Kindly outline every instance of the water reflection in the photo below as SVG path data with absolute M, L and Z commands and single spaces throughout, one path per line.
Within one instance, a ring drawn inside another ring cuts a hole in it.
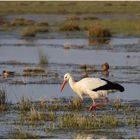
M 102 135 L 94 134 L 94 132 L 90 134 L 89 135 L 87 131 L 86 133 L 84 132 L 78 132 L 74 134 L 74 139 L 107 139 L 107 136 Z
M 105 44 L 109 44 L 110 40 L 110 38 L 100 37 L 102 38 L 89 38 L 89 46 L 96 45 Z

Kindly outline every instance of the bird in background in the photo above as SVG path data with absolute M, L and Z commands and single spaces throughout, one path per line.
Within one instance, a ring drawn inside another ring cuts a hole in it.
M 64 79 L 62 84 L 61 87 L 60 91 L 62 92 L 67 82 L 69 82 L 69 84 L 73 92 L 77 94 L 80 98 L 82 101 L 83 99 L 83 95 L 86 95 L 90 97 L 93 103 L 89 108 L 88 111 L 90 112 L 94 109 L 96 109 L 96 107 L 102 104 L 104 104 L 110 101 L 109 100 L 107 97 L 107 94 L 112 92 L 117 91 L 123 92 L 124 91 L 124 87 L 121 85 L 117 83 L 113 82 L 110 81 L 103 78 L 94 78 L 90 77 L 92 78 L 87 77 L 89 78 L 84 78 L 77 82 L 74 81 L 74 79 L 70 73 L 68 73 L 64 75 Z M 105 101 L 101 102 L 97 104 L 95 101 L 95 99 L 99 98 L 104 98 Z

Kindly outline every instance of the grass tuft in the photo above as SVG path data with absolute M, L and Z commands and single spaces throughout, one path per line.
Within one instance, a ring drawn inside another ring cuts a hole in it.
M 35 24 L 38 26 L 48 26 L 50 24 L 46 21 L 41 21 Z
M 28 139 L 39 138 L 37 136 L 33 136 L 33 135 L 26 132 L 23 132 L 23 131 L 20 126 L 17 126 L 17 131 L 13 133 L 11 133 L 9 137 L 13 139 Z
M 48 65 L 48 58 L 46 54 L 41 50 L 39 50 L 39 64 L 44 65 Z
M 111 115 L 106 115 L 98 116 L 97 118 L 92 116 L 84 116 L 77 114 L 65 114 L 61 117 L 60 118 L 58 122 L 59 122 L 59 127 L 62 128 L 73 128 L 82 129 L 86 129 L 97 128 L 95 129 L 104 128 L 110 128 L 115 127 L 120 125 L 120 121 L 118 119 Z
M 132 126 L 136 126 L 134 127 L 138 126 L 139 122 L 140 123 L 138 116 L 134 114 L 134 115 L 129 118 L 128 121 L 128 125 Z
M 40 99 L 39 103 L 39 107 L 44 110 L 47 108 L 45 101 L 45 99 L 41 98 L 43 99 Z
M 24 26 L 33 25 L 34 23 L 34 21 L 32 20 L 30 20 L 22 18 L 17 18 L 15 19 L 11 22 L 12 27 L 13 26 Z
M 44 68 L 38 67 L 32 67 L 34 68 L 30 67 L 26 67 L 28 68 L 23 69 L 23 76 L 33 76 L 46 74 L 46 70 Z
M 69 109 L 73 110 L 77 110 L 77 111 L 82 109 L 82 103 L 81 99 L 77 98 L 73 98 L 72 101 L 71 100 L 68 106 L 69 106 Z
M 18 106 L 20 111 L 25 112 L 30 110 L 31 106 L 31 101 L 26 97 L 22 97 L 20 101 L 19 100 L 19 105 Z
M 36 33 L 36 30 L 32 27 L 28 28 L 30 27 L 28 27 L 24 28 L 21 32 L 21 36 L 24 37 L 35 37 Z
M 68 20 L 61 28 L 60 26 L 60 31 L 80 31 L 80 27 L 72 20 Z
M 40 121 L 41 120 L 41 116 L 40 112 L 39 112 L 36 110 L 35 110 L 34 106 L 32 109 L 31 107 L 29 118 L 31 121 L 31 122 Z
M 1 90 L 0 88 L 0 112 L 7 110 L 7 95 L 6 91 L 2 88 Z
M 81 100 L 76 98 L 72 98 L 74 99 L 70 100 L 68 104 L 64 104 L 64 105 L 58 103 L 52 104 L 47 106 L 47 109 L 50 111 L 76 111 L 83 110 L 84 109 L 81 103 Z
M 35 37 L 37 33 L 41 33 L 48 32 L 48 27 L 46 26 L 41 26 L 35 25 L 33 26 L 29 26 L 24 28 L 21 32 L 21 36 L 24 37 Z
M 111 34 L 110 30 L 105 28 L 103 28 L 97 25 L 95 27 L 95 25 L 91 27 L 90 27 L 88 31 L 89 42 L 90 44 L 103 43 L 108 43 L 109 39 L 110 41 Z

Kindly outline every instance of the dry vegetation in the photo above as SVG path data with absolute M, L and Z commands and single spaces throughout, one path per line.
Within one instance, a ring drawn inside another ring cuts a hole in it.
M 0 91 L 0 112 L 6 111 L 7 109 L 7 101 L 8 103 L 7 98 L 7 94 L 5 89 L 3 88 L 1 88 Z
M 74 14 L 89 13 L 119 13 L 123 14 L 134 13 L 139 13 L 140 5 L 140 3 L 137 1 L 109 1 L 111 2 L 105 1 L 88 1 L 90 2 L 85 1 L 85 2 L 76 1 L 70 2 L 72 1 L 68 1 L 62 2 L 64 1 L 59 2 L 43 1 L 33 1 L 35 2 L 30 1 L 26 2 L 28 1 L 9 2 L 11 1 L 7 2 L 1 1 L 0 4 L 0 13 L 22 13 L 59 13 L 63 14 L 70 13 Z

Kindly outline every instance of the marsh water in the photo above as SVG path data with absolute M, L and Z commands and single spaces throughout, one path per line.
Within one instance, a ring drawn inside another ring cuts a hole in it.
M 80 65 L 85 64 L 89 65 L 94 66 L 99 70 L 102 63 L 108 62 L 110 66 L 109 75 L 107 79 L 120 82 L 126 89 L 125 93 L 119 93 L 112 96 L 119 96 L 124 99 L 129 100 L 134 100 L 140 98 L 139 90 L 140 76 L 139 78 L 140 64 L 139 38 L 134 37 L 122 38 L 116 37 L 112 38 L 109 44 L 98 45 L 92 46 L 88 44 L 88 39 L 84 38 L 62 38 L 63 36 L 60 38 L 61 34 L 58 39 L 56 38 L 48 39 L 47 35 L 41 36 L 37 38 L 27 39 L 19 38 L 14 34 L 10 34 L 8 33 L 5 35 L 1 33 L 0 36 L 0 58 L 1 62 L 0 72 L 2 73 L 3 70 L 9 70 L 14 71 L 21 76 L 9 77 L 8 79 L 4 79 L 1 76 L 1 83 L 6 87 L 8 94 L 8 100 L 12 102 L 17 102 L 20 97 L 24 96 L 32 97 L 35 101 L 40 97 L 44 97 L 48 98 L 52 97 L 56 97 L 60 98 L 64 96 L 70 97 L 71 96 L 75 96 L 70 89 L 68 85 L 65 89 L 63 95 L 59 92 L 60 85 L 63 79 L 63 75 L 68 72 L 72 73 L 76 81 L 81 79 L 81 74 L 85 71 L 82 69 L 80 69 Z M 50 76 L 46 77 L 26 77 L 22 76 L 23 68 L 30 67 L 34 67 L 38 65 L 39 61 L 39 51 L 41 50 L 48 56 L 49 62 L 48 66 L 45 68 Z M 100 71 L 94 72 L 94 71 L 89 73 L 89 76 L 98 77 L 104 77 Z M 22 81 L 26 82 L 26 85 L 12 84 L 15 81 Z M 64 44 L 67 43 L 70 47 L 70 49 L 64 49 Z M 43 85 L 41 81 L 46 81 Z M 80 48 L 76 47 L 78 46 L 83 46 Z M 54 34 L 55 37 L 58 36 Z M 32 80 L 34 82 L 32 85 Z
M 112 37 L 108 44 L 96 45 L 91 45 L 86 37 L 82 36 L 80 32 L 70 33 L 67 34 L 62 32 L 60 33 L 49 33 L 39 34 L 33 38 L 22 38 L 18 36 L 18 33 L 14 32 L 4 32 L 0 31 L 0 71 L 1 75 L 0 80 L 1 86 L 6 89 L 8 101 L 11 103 L 17 103 L 24 96 L 29 98 L 33 101 L 37 101 L 42 98 L 48 100 L 51 98 L 69 98 L 76 95 L 70 89 L 69 85 L 66 86 L 62 94 L 60 92 L 60 85 L 63 79 L 63 75 L 68 72 L 74 76 L 75 81 L 81 80 L 82 75 L 85 71 L 81 67 L 81 65 L 86 64 L 95 67 L 97 71 L 89 71 L 88 75 L 92 77 L 103 77 L 121 84 L 125 87 L 125 92 L 121 93 L 117 92 L 114 94 L 109 94 L 109 98 L 114 99 L 119 98 L 127 102 L 134 102 L 140 99 L 140 38 L 136 37 L 132 37 L 116 36 Z M 35 76 L 27 77 L 22 75 L 24 68 L 29 67 L 35 67 L 39 65 L 39 51 L 43 51 L 47 55 L 49 63 L 45 68 L 47 72 L 47 76 Z M 7 132 L 11 131 L 12 125 L 3 123 L 3 119 L 4 121 L 15 117 L 15 114 L 7 114 L 6 112 L 5 119 L 3 117 L 4 114 L 1 114 L 0 121 L 1 122 L 0 129 L 0 137 L 6 137 Z M 82 134 L 80 131 L 76 133 L 71 130 L 66 133 L 59 131 L 60 132 L 55 131 L 56 135 L 55 138 L 79 138 Z M 122 128 L 127 134 L 126 138 L 133 137 L 140 138 L 140 130 L 138 127 L 136 131 L 131 132 L 131 128 Z M 100 70 L 100 65 L 106 62 L 109 63 L 110 67 L 108 76 L 103 75 Z M 2 73 L 3 70 L 8 70 L 13 71 L 17 74 L 13 77 L 3 78 Z M 83 137 L 91 137 L 100 138 L 97 134 L 90 133 L 90 134 L 84 133 L 83 132 Z M 64 49 L 64 44 L 69 45 L 69 49 Z M 39 135 L 43 135 L 42 131 L 38 131 Z M 105 133 L 103 137 L 105 138 L 109 135 Z M 75 137 L 72 135 L 76 135 Z

